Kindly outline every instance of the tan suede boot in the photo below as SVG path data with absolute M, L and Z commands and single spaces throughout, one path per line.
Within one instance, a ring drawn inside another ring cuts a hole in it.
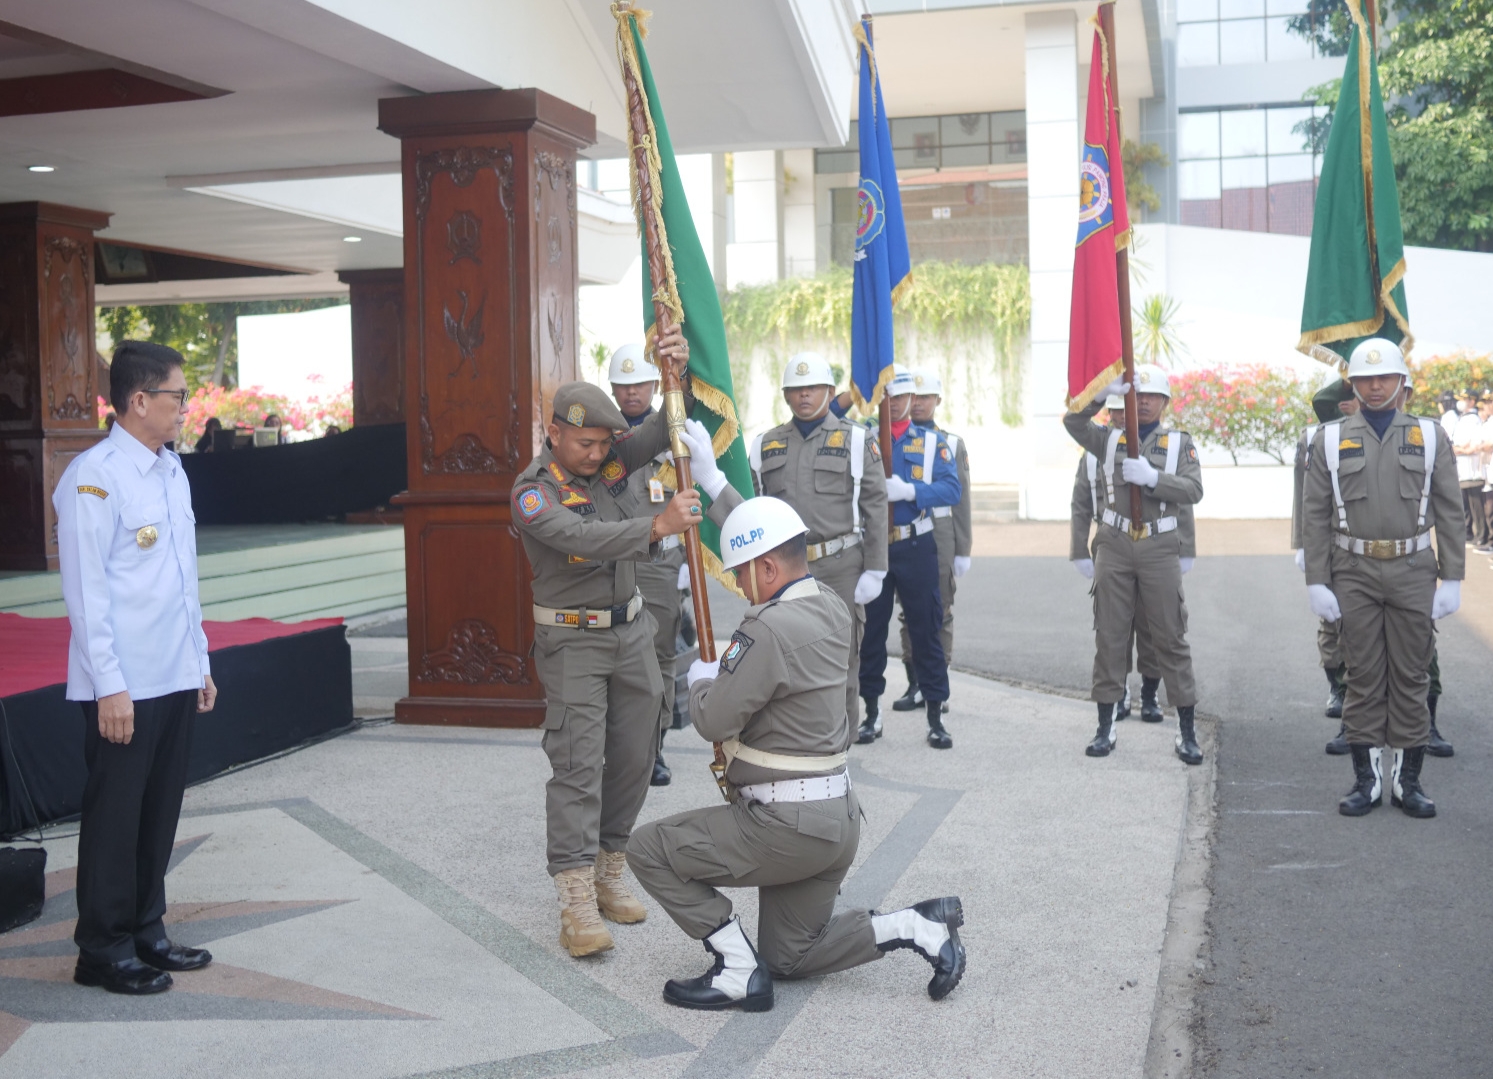
M 646 910 L 629 890 L 623 876 L 626 859 L 625 852 L 613 852 L 599 851 L 595 867 L 595 889 L 600 913 L 607 919 L 623 924 L 643 922 L 646 918 Z
M 554 876 L 554 881 L 561 906 L 560 919 L 560 942 L 574 958 L 611 950 L 614 946 L 613 939 L 599 916 L 593 867 L 587 866 L 562 871 Z

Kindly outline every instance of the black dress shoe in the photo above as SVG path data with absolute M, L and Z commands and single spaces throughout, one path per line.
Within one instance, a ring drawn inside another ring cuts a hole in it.
M 927 988 L 929 995 L 934 1001 L 944 999 L 959 983 L 966 969 L 966 952 L 956 930 L 964 924 L 961 900 L 957 897 L 945 897 L 921 902 L 908 909 L 917 917 L 933 922 L 943 923 L 947 927 L 948 937 L 936 954 L 931 954 L 918 945 L 914 936 L 901 936 L 877 945 L 878 949 L 884 952 L 909 947 L 928 960 L 935 970 Z M 908 911 L 897 912 L 893 917 L 904 917 Z
M 1142 689 L 1142 701 L 1140 717 L 1143 722 L 1150 723 L 1159 723 L 1163 721 L 1164 716 L 1158 702 L 1158 692 L 1161 682 L 1160 678 L 1148 678 L 1143 676 Z
M 89 960 L 80 955 L 74 973 L 74 981 L 79 985 L 102 988 L 109 992 L 126 995 L 148 995 L 163 992 L 171 988 L 173 983 L 170 974 L 147 965 L 136 957 L 112 963 L 102 963 Z
M 937 749 L 948 749 L 952 747 L 952 737 L 943 726 L 941 717 L 942 713 L 941 702 L 935 702 L 929 701 L 927 705 L 927 716 L 928 728 L 927 741 L 930 747 Z
M 655 758 L 650 785 L 654 787 L 666 786 L 670 784 L 672 776 L 671 770 L 666 764 L 660 752 Z
M 205 967 L 212 962 L 212 956 L 207 950 L 176 945 L 167 938 L 154 945 L 144 945 L 137 942 L 136 948 L 139 959 L 144 963 L 160 971 L 191 971 Z
M 1116 740 L 1113 724 L 1113 712 L 1116 705 L 1102 703 L 1098 705 L 1098 727 L 1095 737 L 1085 748 L 1086 755 L 1093 757 L 1105 757 L 1115 748 Z

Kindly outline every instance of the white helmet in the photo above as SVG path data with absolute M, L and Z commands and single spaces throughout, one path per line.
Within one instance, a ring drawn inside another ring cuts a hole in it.
M 627 385 L 660 381 L 661 373 L 640 344 L 630 343 L 619 347 L 612 355 L 609 366 L 608 377 L 610 384 Z
M 1168 375 L 1162 368 L 1154 364 L 1140 364 L 1135 366 L 1135 392 L 1140 393 L 1160 394 L 1170 399 L 1171 395 Z
M 1347 377 L 1351 380 L 1356 377 L 1391 374 L 1397 374 L 1408 378 L 1410 374 L 1401 350 L 1397 345 L 1383 338 L 1370 338 L 1363 341 L 1352 351 L 1348 363 Z
M 894 365 L 894 373 L 885 390 L 885 396 L 893 397 L 918 393 L 919 389 L 912 373 L 900 365 Z
M 750 498 L 740 504 L 729 514 L 721 531 L 721 560 L 724 568 L 733 569 L 769 552 L 796 536 L 804 534 L 809 530 L 796 511 L 786 502 L 770 496 Z
M 781 385 L 782 389 L 818 386 L 835 386 L 835 378 L 828 362 L 819 353 L 809 352 L 801 352 L 792 356 L 784 368 Z
M 915 387 L 915 393 L 919 395 L 942 395 L 943 389 L 940 377 L 932 371 L 927 369 L 919 369 L 911 372 Z

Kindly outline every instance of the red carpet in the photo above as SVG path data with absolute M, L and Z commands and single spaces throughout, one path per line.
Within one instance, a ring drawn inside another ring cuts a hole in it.
M 67 618 L 30 618 L 15 614 L 0 613 L 0 698 L 66 682 L 70 626 Z M 293 623 L 282 623 L 262 617 L 228 622 L 203 622 L 211 652 L 341 625 L 341 618 L 316 619 Z

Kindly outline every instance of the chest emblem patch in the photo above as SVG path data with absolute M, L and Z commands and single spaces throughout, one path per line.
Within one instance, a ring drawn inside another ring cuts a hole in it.
M 846 432 L 842 430 L 838 430 L 829 433 L 825 443 L 827 447 L 833 448 L 844 447 Z
M 924 439 L 921 437 L 909 441 L 904 446 L 904 452 L 909 453 L 922 453 L 924 448 Z
M 158 530 L 152 525 L 146 525 L 138 530 L 135 537 L 137 546 L 143 550 L 148 549 L 154 546 L 158 539 Z
M 911 478 L 914 480 L 920 480 L 924 479 L 922 466 L 918 465 L 914 465 L 911 469 Z
M 542 489 L 537 484 L 522 489 L 516 493 L 514 499 L 516 507 L 525 521 L 531 521 L 548 507 L 548 501 Z
M 560 498 L 561 504 L 567 507 L 572 507 L 589 504 L 591 500 L 584 492 L 567 485 L 560 488 Z
M 1358 440 L 1347 438 L 1340 440 L 1339 450 L 1362 449 L 1362 442 Z
M 600 473 L 602 479 L 609 484 L 614 483 L 626 476 L 626 469 L 620 461 L 614 458 L 605 462 L 602 467 Z
M 1407 441 L 1409 445 L 1424 447 L 1424 437 L 1422 429 L 1418 425 L 1408 429 L 1407 434 Z

